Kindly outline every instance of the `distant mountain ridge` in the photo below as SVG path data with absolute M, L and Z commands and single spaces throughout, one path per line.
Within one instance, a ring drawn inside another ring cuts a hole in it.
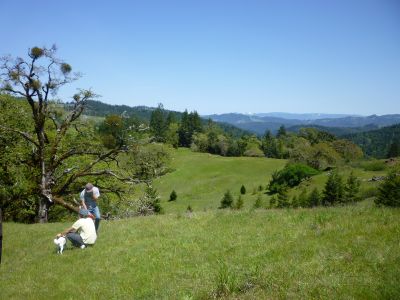
M 260 135 L 265 133 L 266 129 L 274 133 L 283 125 L 286 127 L 299 126 L 317 126 L 343 128 L 341 134 L 352 133 L 352 130 L 346 131 L 346 128 L 358 128 L 357 132 L 365 131 L 395 124 L 400 123 L 400 114 L 394 114 L 378 116 L 376 115 L 366 116 L 350 115 L 346 115 L 343 117 L 334 118 L 335 115 L 323 114 L 300 114 L 298 119 L 294 118 L 297 114 L 288 114 L 290 119 L 276 116 L 279 115 L 283 116 L 287 113 L 272 113 L 250 114 L 229 113 L 227 114 L 217 114 L 202 116 L 205 118 L 209 118 L 217 122 L 225 122 Z M 314 118 L 319 115 L 324 116 L 326 118 L 316 119 L 301 119 L 307 116 Z M 365 126 L 365 130 L 361 129 Z

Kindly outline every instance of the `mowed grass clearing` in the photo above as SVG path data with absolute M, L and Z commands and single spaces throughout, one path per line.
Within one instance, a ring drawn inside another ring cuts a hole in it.
M 210 299 L 219 297 L 229 299 L 398 299 L 400 295 L 400 210 L 361 206 L 287 210 L 247 210 L 239 211 L 223 210 L 184 214 L 172 214 L 102 222 L 98 241 L 95 246 L 84 250 L 78 249 L 66 250 L 63 255 L 57 255 L 52 241 L 53 235 L 71 224 L 61 223 L 28 225 L 4 223 L 3 261 L 0 270 L 0 299 Z

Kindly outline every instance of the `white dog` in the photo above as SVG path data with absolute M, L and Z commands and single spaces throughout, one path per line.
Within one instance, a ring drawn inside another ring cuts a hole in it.
M 54 240 L 54 242 L 58 247 L 57 253 L 62 254 L 64 249 L 64 247 L 66 244 L 66 238 L 64 236 L 58 235 Z

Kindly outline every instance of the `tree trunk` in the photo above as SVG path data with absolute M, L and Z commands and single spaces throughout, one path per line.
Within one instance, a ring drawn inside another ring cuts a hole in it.
M 38 213 L 37 220 L 38 223 L 47 223 L 48 219 L 48 201 L 46 198 L 42 197 L 40 200 Z

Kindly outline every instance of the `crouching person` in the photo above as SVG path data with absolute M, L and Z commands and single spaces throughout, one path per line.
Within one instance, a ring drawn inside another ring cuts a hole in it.
M 61 235 L 66 236 L 71 242 L 75 247 L 79 247 L 82 249 L 86 248 L 87 245 L 92 245 L 96 242 L 97 236 L 94 221 L 94 215 L 89 215 L 88 211 L 84 209 L 79 209 L 79 219 L 71 227 L 66 229 Z

